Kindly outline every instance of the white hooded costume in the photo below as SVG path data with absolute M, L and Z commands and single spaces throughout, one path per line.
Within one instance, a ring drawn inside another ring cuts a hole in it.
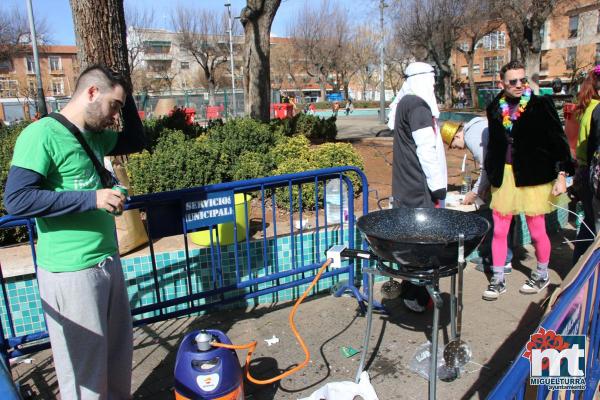
M 444 199 L 447 185 L 447 170 L 444 146 L 437 123 L 440 114 L 434 93 L 435 77 L 433 67 L 426 63 L 416 62 L 410 64 L 405 71 L 406 79 L 400 91 L 390 106 L 390 116 L 388 125 L 394 132 L 393 194 L 396 205 L 404 207 L 433 207 L 436 201 Z

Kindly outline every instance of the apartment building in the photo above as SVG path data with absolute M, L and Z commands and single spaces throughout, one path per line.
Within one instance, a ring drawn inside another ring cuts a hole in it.
M 554 11 L 543 27 L 542 34 L 543 41 L 540 68 L 540 81 L 542 85 L 549 85 L 553 79 L 558 78 L 568 85 L 577 78 L 578 74 L 587 70 L 595 64 L 600 64 L 600 2 L 596 0 L 560 0 Z M 504 25 L 500 25 L 498 29 L 486 35 L 478 42 L 474 58 L 474 79 L 477 87 L 494 87 L 499 78 L 498 70 L 510 60 L 510 39 Z M 468 71 L 467 62 L 464 55 L 458 49 L 451 54 L 457 81 L 468 84 Z M 459 42 L 459 46 L 467 46 L 466 42 Z
M 79 68 L 77 60 L 77 50 L 75 46 L 40 46 L 38 50 L 43 87 L 46 96 L 52 96 L 56 97 L 69 96 L 73 93 L 76 78 L 79 72 Z M 37 83 L 31 47 L 25 45 L 10 59 L 0 60 L 0 98 L 34 98 L 37 90 Z

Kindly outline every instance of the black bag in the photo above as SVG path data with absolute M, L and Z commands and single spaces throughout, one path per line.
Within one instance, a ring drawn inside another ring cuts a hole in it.
M 110 171 L 105 168 L 100 162 L 82 136 L 80 130 L 60 113 L 52 113 L 46 116 L 52 118 L 60 123 L 74 135 L 88 155 L 94 166 L 94 167 L 100 178 L 103 188 L 111 188 L 119 184 L 119 182 Z

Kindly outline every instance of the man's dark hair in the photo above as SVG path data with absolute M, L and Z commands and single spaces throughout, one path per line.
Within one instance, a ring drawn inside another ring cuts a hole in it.
M 513 60 L 508 63 L 501 68 L 500 73 L 500 79 L 503 80 L 507 71 L 510 70 L 525 69 L 525 67 L 523 63 L 519 61 L 515 60 Z
M 97 64 L 89 66 L 80 74 L 75 87 L 74 95 L 76 95 L 86 88 L 92 85 L 96 86 L 102 92 L 113 89 L 115 86 L 120 85 L 126 92 L 128 87 L 127 82 L 122 75 L 111 70 L 104 65 Z

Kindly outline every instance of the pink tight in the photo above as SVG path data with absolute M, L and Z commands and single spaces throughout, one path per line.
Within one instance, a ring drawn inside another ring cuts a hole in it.
M 507 237 L 513 215 L 503 215 L 493 210 L 493 215 L 494 227 L 492 245 L 492 261 L 494 266 L 504 266 L 507 254 Z M 549 239 L 546 231 L 544 214 L 535 216 L 526 216 L 526 221 L 535 249 L 536 256 L 538 264 L 546 264 L 549 262 L 551 247 Z

